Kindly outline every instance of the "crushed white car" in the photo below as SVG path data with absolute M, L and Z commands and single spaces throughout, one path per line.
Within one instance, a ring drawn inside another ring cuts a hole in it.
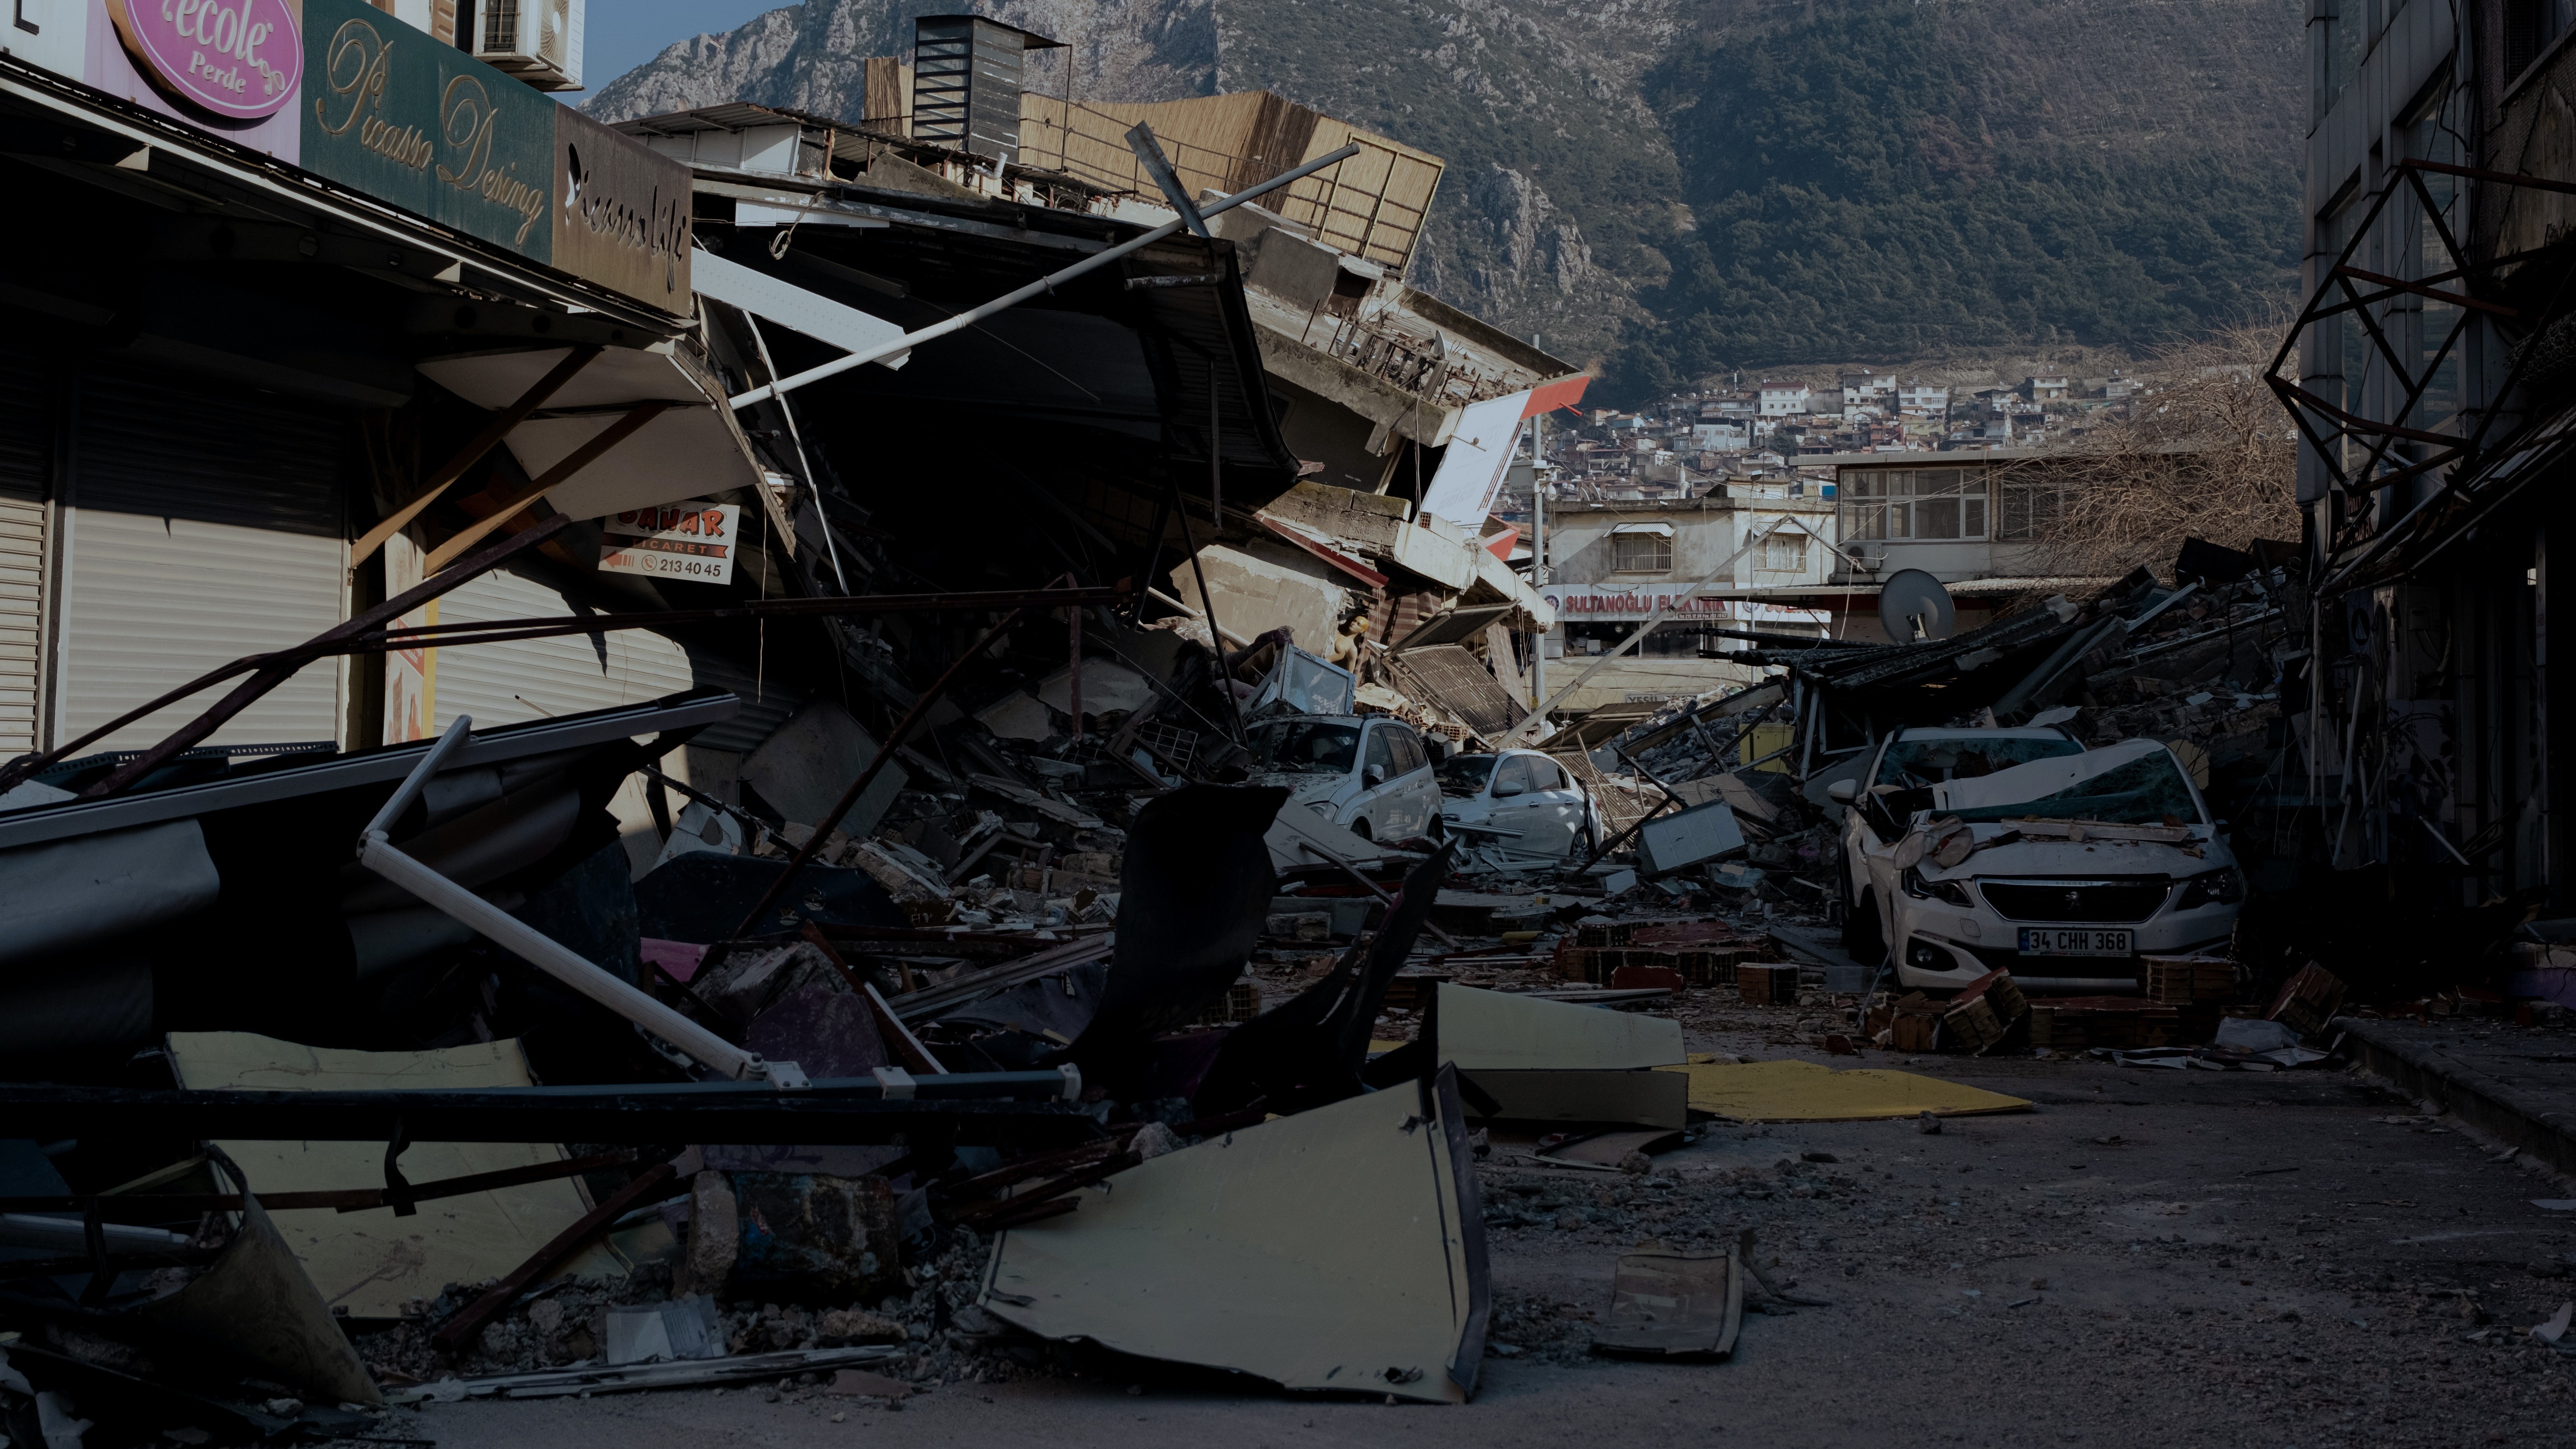
M 1907 730 L 1889 735 L 1860 779 L 1832 786 L 1831 795 L 1845 805 L 1846 945 L 1863 962 L 1889 959 L 1901 988 L 1957 988 L 2000 966 L 2028 990 L 2127 993 L 2139 989 L 2143 955 L 2182 955 L 2226 946 L 2247 888 L 2220 821 L 2215 820 L 2178 757 L 2154 740 L 2127 740 L 2094 751 L 2056 730 Z
M 1541 751 L 1517 750 L 1456 755 L 1440 764 L 1435 772 L 1442 798 L 1439 807 L 1444 829 L 1458 835 L 1467 846 L 1492 845 L 1504 856 L 1519 860 L 1558 861 L 1578 848 L 1589 849 L 1599 842 L 1599 817 L 1586 790 L 1554 759 Z

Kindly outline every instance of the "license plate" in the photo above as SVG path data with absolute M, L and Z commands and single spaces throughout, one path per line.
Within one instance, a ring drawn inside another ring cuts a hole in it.
M 2026 928 L 2019 929 L 2019 951 L 2025 955 L 2074 956 L 2129 956 L 2133 954 L 2133 934 L 2130 930 L 2063 927 Z

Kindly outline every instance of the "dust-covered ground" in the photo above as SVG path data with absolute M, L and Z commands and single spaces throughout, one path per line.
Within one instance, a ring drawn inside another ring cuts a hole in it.
M 1496 1313 L 1482 1380 L 1471 1404 L 1445 1408 L 1287 1394 L 1258 1383 L 1091 1351 L 1021 1351 L 1025 1360 L 942 1353 L 917 1365 L 934 1386 L 895 1409 L 797 1386 L 435 1406 L 396 1414 L 386 1429 L 478 1449 L 657 1449 L 660 1445 L 1045 1444 L 1054 1446 L 1559 1445 L 1614 1438 L 1623 1444 L 2328 1446 L 2576 1444 L 2575 1361 L 2524 1333 L 2576 1294 L 2567 1263 L 2576 1217 L 2533 1206 L 2568 1189 L 2348 1073 L 2144 1071 L 2080 1060 L 1919 1058 L 1912 1068 L 2032 1100 L 2031 1113 L 1951 1119 L 1933 1136 L 1910 1121 L 1711 1129 L 1643 1177 L 1536 1166 L 1502 1133 L 1482 1171 Z M 1614 1257 L 1642 1239 L 1716 1247 L 1750 1224 L 1775 1281 L 1832 1306 L 1747 1317 L 1737 1354 L 1725 1364 L 1640 1364 L 1593 1358 L 1585 1335 L 1607 1305 Z M 1824 1013 L 1744 1009 L 1689 1012 L 1691 1049 L 1757 1057 L 1805 1056 L 1798 1022 Z

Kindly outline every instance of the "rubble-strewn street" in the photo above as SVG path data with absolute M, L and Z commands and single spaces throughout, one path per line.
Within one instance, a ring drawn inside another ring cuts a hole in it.
M 2266 370 L 2186 342 L 2098 388 L 2051 373 L 1983 396 L 2000 434 L 1932 425 L 1949 390 L 1871 370 L 1806 384 L 1703 379 L 1659 418 L 1582 405 L 1605 366 L 1436 297 L 1442 156 L 1271 91 L 1077 94 L 1071 41 L 984 14 L 909 14 L 899 55 L 834 55 L 854 115 L 677 92 L 604 120 L 557 102 L 579 86 L 580 0 L 23 1 L 0 75 L 0 1449 L 378 1445 L 1459 1443 L 2435 1446 L 2566 1442 L 2576 1368 L 2576 797 L 2552 773 L 2545 527 L 2506 507 L 2566 439 L 2565 229 L 2493 218 L 2405 233 L 2394 277 L 2355 234 Z M 2576 183 L 2432 160 L 2434 113 L 2408 114 L 2406 206 Z M 2409 379 L 2394 416 L 2488 388 L 2488 405 L 2397 424 L 2371 368 L 2506 319 L 2476 368 Z M 2509 16 L 2519 61 L 2576 53 Z
M 2566 1188 L 2388 1092 L 2343 1075 L 2183 1075 L 2074 1063 L 1982 1063 L 1961 1079 L 2036 1100 L 2034 1115 L 1953 1121 L 1934 1137 L 1905 1122 L 1729 1129 L 1658 1160 L 1652 1178 L 1486 1166 L 1493 1201 L 1542 1222 L 1494 1231 L 1495 1345 L 1476 1404 L 1461 1416 L 1271 1393 L 1109 1355 L 1075 1356 L 1033 1373 L 1008 1358 L 954 1361 L 950 1381 L 903 1403 L 900 1433 L 910 1442 L 963 1445 L 1040 1432 L 1074 1445 L 1186 1443 L 1212 1435 L 1257 1444 L 1547 1444 L 1609 1418 L 1641 1443 L 1692 1443 L 1713 1435 L 1805 1444 L 2481 1445 L 2562 1443 L 2576 1365 L 2524 1334 L 2572 1296 L 2576 1215 L 2532 1206 Z M 1750 1224 L 1785 1285 L 1834 1305 L 1749 1319 L 1739 1353 L 1724 1367 L 1634 1365 L 1592 1358 L 1583 1345 L 1606 1302 L 1611 1257 L 1644 1237 L 1717 1243 Z M 875 1401 L 789 1390 L 436 1407 L 416 1421 L 427 1435 L 500 1447 L 718 1437 L 819 1445 L 895 1431 Z M 2562 1033 L 2522 1033 L 2526 1046 L 2565 1054 Z M 1692 1045 L 1758 1047 L 1730 1032 Z

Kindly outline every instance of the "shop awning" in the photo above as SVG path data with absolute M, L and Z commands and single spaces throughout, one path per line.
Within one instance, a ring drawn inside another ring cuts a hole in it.
M 760 484 L 764 477 L 719 395 L 699 379 L 672 350 L 608 349 L 556 392 L 543 407 L 507 434 L 505 444 L 530 478 L 538 478 L 641 406 L 658 404 L 662 410 L 579 472 L 543 496 L 553 510 L 582 520 Z M 419 363 L 420 373 L 479 407 L 505 408 L 567 357 L 568 348 L 443 357 Z

